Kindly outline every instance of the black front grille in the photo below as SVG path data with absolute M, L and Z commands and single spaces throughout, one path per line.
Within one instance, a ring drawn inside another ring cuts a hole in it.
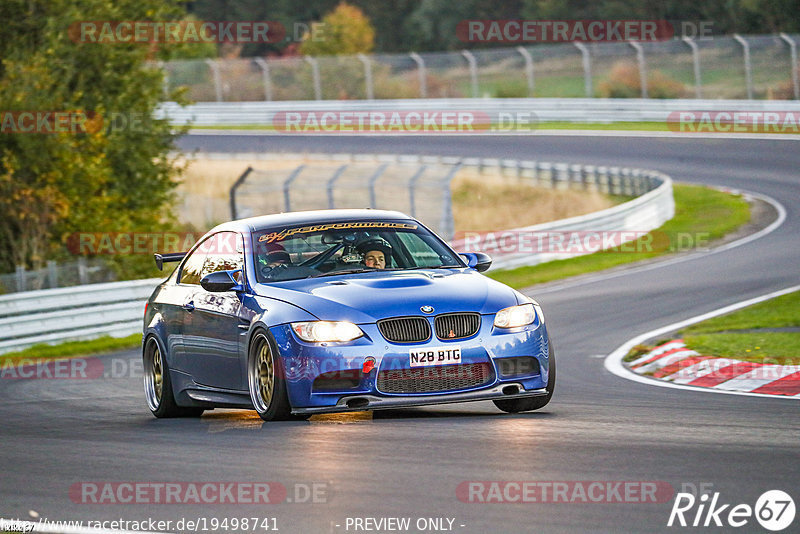
M 444 340 L 467 338 L 477 333 L 480 327 L 481 319 L 480 315 L 476 313 L 453 313 L 449 314 L 443 314 L 436 317 L 434 322 L 437 337 Z
M 406 343 L 424 342 L 431 337 L 431 331 L 429 321 L 423 317 L 400 317 L 378 321 L 378 327 L 384 338 L 391 342 Z
M 428 367 L 409 369 L 383 370 L 379 372 L 377 382 L 378 390 L 385 393 L 425 393 L 450 391 L 479 386 L 489 383 L 492 379 L 491 366 L 487 363 L 468 364 L 433 367 Z

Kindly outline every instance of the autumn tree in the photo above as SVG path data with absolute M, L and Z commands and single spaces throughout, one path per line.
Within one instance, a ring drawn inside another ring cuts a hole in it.
M 372 51 L 374 44 L 375 32 L 369 20 L 358 7 L 342 2 L 332 11 L 322 18 L 324 36 L 315 40 L 311 35 L 307 35 L 301 45 L 300 50 L 303 54 L 312 56 L 335 55 L 350 55 Z
M 175 182 L 175 168 L 169 156 L 177 134 L 166 120 L 153 119 L 153 112 L 161 101 L 178 97 L 164 94 L 162 73 L 155 65 L 156 60 L 169 58 L 169 49 L 159 44 L 122 42 L 102 43 L 76 39 L 70 25 L 84 21 L 178 20 L 184 15 L 177 0 L 6 0 L 0 3 L 0 95 L 0 108 L 4 119 L 0 140 L 0 272 L 12 271 L 17 264 L 37 268 L 47 259 L 64 259 L 70 256 L 65 246 L 68 236 L 75 232 L 151 231 L 168 221 L 167 212 Z M 45 123 L 31 132 L 20 131 L 13 119 L 26 111 L 42 116 L 49 112 L 75 112 L 92 119 L 76 131 L 47 132 Z

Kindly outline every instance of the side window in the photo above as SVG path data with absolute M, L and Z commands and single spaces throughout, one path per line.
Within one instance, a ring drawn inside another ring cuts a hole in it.
M 180 283 L 185 284 L 194 284 L 199 285 L 201 277 L 201 273 L 207 256 L 207 245 L 211 239 L 207 239 L 191 253 L 183 265 L 180 277 Z
M 226 270 L 243 269 L 243 249 L 240 235 L 234 232 L 220 232 L 211 237 L 205 261 L 199 278 L 201 278 L 211 273 Z

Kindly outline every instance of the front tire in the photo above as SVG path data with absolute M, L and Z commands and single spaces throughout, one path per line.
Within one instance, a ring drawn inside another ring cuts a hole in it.
M 537 410 L 542 408 L 547 405 L 550 401 L 554 392 L 556 376 L 556 365 L 555 352 L 553 348 L 552 343 L 548 343 L 550 352 L 549 357 L 549 370 L 548 381 L 546 387 L 547 394 L 544 396 L 513 399 L 502 399 L 493 401 L 497 408 L 508 413 L 516 413 Z
M 203 408 L 184 407 L 178 406 L 175 401 L 168 366 L 159 344 L 155 338 L 151 336 L 147 341 L 143 355 L 144 361 L 144 389 L 148 407 L 155 417 L 160 418 L 189 417 L 199 417 L 203 412 Z
M 286 389 L 286 383 L 277 352 L 266 331 L 260 330 L 255 333 L 251 342 L 248 357 L 248 383 L 251 400 L 256 411 L 261 418 L 266 421 L 285 420 L 295 419 L 291 413 L 291 408 Z

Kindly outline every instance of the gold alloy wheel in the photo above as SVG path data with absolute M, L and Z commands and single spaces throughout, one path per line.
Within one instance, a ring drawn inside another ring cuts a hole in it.
M 163 401 L 164 393 L 164 379 L 165 381 L 164 369 L 165 369 L 159 345 L 155 339 L 150 337 L 145 353 L 144 370 L 144 388 L 147 402 L 150 409 L 154 412 L 160 409 Z
M 272 400 L 274 388 L 274 368 L 272 354 L 268 342 L 264 339 L 258 354 L 258 369 L 259 393 L 262 401 L 265 407 L 269 407 Z
M 153 390 L 154 396 L 157 404 L 160 404 L 163 390 L 163 370 L 160 352 L 159 348 L 156 346 L 153 358 L 152 370 Z

